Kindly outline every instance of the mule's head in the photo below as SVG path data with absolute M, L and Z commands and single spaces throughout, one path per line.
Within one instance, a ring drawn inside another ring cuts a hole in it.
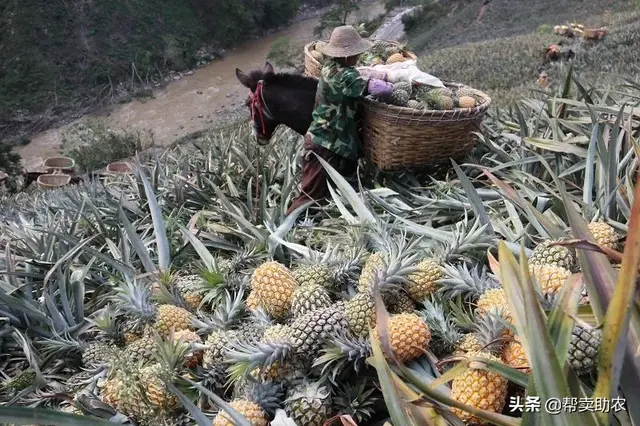
M 268 101 L 273 98 L 267 88 L 267 81 L 269 77 L 274 75 L 274 68 L 268 61 L 262 70 L 252 71 L 248 75 L 236 67 L 236 75 L 241 84 L 250 90 L 250 94 L 244 104 L 249 108 L 252 119 L 252 131 L 254 138 L 259 145 L 268 145 L 275 130 L 280 123 L 276 121 L 271 108 L 277 107 L 273 103 Z

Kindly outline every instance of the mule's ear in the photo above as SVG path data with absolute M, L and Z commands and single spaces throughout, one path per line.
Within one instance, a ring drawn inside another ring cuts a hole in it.
M 270 62 L 266 62 L 265 64 L 264 71 L 266 73 L 274 73 L 274 69 L 271 63 Z
M 238 68 L 236 68 L 236 75 L 238 79 L 241 83 L 244 86 L 251 89 L 254 84 L 252 81 L 252 79 Z

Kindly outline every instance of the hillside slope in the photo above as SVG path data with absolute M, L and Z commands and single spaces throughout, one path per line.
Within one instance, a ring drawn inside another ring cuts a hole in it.
M 534 84 L 541 70 L 548 73 L 552 84 L 560 84 L 559 77 L 566 63 L 544 63 L 544 50 L 551 44 L 560 43 L 575 53 L 572 63 L 579 78 L 604 84 L 616 75 L 634 79 L 640 77 L 640 11 L 633 1 L 574 1 L 567 0 L 554 2 L 547 0 L 524 1 L 518 0 L 493 0 L 488 2 L 482 14 L 483 2 L 444 2 L 447 14 L 414 26 L 409 33 L 409 46 L 421 54 L 420 64 L 422 68 L 443 79 L 461 82 L 486 91 L 501 105 L 526 94 L 533 89 L 540 89 Z M 595 44 L 552 34 L 552 26 L 574 21 L 582 23 L 588 28 L 607 26 L 610 34 L 603 40 Z

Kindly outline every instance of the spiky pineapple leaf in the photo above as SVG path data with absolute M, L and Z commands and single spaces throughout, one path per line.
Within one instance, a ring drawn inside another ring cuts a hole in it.
M 49 409 L 40 408 L 4 406 L 6 407 L 0 407 L 0 421 L 2 424 L 25 425 L 62 426 L 114 426 L 113 422 L 89 416 L 71 414 Z M 210 422 L 206 425 L 210 426 Z

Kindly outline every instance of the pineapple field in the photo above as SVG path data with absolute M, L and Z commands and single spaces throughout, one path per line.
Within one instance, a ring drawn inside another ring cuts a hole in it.
M 239 426 L 406 425 L 640 425 L 640 410 L 630 402 L 640 400 L 640 313 L 638 301 L 638 270 L 640 266 L 639 85 L 627 80 L 608 92 L 584 86 L 569 72 L 558 92 L 541 93 L 489 113 L 471 156 L 434 175 L 405 172 L 347 181 L 326 163 L 333 198 L 327 207 L 284 214 L 297 189 L 302 138 L 290 130 L 279 130 L 269 147 L 254 144 L 249 126 L 205 133 L 150 160 L 139 160 L 131 174 L 109 176 L 68 188 L 11 195 L 0 204 L 0 424 L 42 425 Z M 435 105 L 451 98 L 441 93 L 414 101 Z M 556 399 L 567 406 L 553 413 L 546 402 Z M 461 92 L 456 102 L 476 102 L 473 97 Z M 610 401 L 609 410 L 592 401 Z

